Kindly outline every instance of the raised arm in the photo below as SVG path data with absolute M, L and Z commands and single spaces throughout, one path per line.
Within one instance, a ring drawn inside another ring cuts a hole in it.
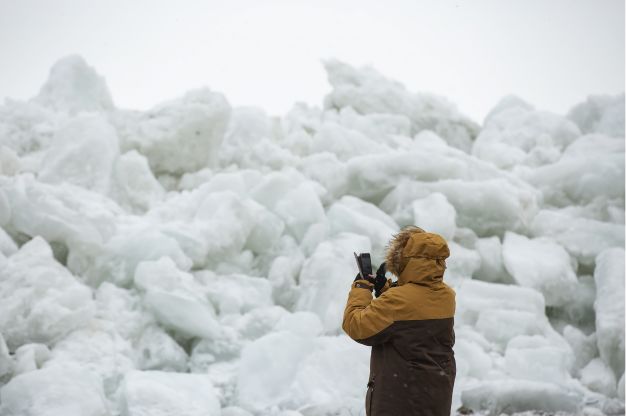
M 372 299 L 373 284 L 365 280 L 356 280 L 352 285 L 344 312 L 342 328 L 351 338 L 360 343 L 367 345 L 375 345 L 387 341 L 390 334 L 389 327 L 394 323 L 393 310 L 393 298 L 389 296 L 389 292 L 385 291 L 379 298 Z

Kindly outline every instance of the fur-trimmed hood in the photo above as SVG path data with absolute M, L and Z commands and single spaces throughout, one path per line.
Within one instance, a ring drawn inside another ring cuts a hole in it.
M 392 238 L 387 247 L 386 260 L 387 270 L 398 277 L 398 285 L 410 282 L 424 284 L 430 282 L 441 281 L 446 267 L 445 260 L 450 254 L 447 243 L 443 237 L 437 234 L 427 232 L 418 227 L 411 226 L 404 228 Z

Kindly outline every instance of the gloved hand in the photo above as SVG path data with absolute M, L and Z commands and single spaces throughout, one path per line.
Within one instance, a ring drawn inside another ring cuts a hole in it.
M 364 280 L 368 282 L 369 284 L 370 285 L 366 285 L 362 283 L 358 283 L 355 287 L 366 288 L 370 290 L 370 292 L 373 290 L 375 282 L 375 278 L 371 275 L 365 278 L 361 277 L 360 273 L 357 273 L 356 278 L 355 276 L 354 282 L 356 282 L 360 280 Z
M 377 270 L 376 275 L 374 282 L 375 296 L 378 297 L 382 294 L 383 290 L 384 287 L 387 282 L 387 279 L 385 278 L 386 270 L 386 264 L 384 261 L 379 267 Z

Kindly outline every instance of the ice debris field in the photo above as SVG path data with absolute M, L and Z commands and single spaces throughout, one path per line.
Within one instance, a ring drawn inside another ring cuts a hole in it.
M 453 406 L 491 414 L 537 411 L 596 415 L 624 413 L 624 96 L 590 96 L 563 116 L 540 110 L 513 95 L 501 99 L 480 125 L 464 116 L 443 97 L 412 92 L 370 68 L 355 68 L 335 60 L 324 62 L 331 88 L 320 108 L 297 103 L 284 117 L 270 117 L 258 108 L 232 107 L 222 94 L 202 87 L 143 112 L 116 109 L 104 79 L 79 56 L 71 56 L 56 62 L 39 94 L 28 101 L 6 100 L 0 107 L 0 410 L 2 416 L 138 416 L 363 415 L 370 349 L 351 340 L 341 330 L 342 311 L 356 270 L 352 252 L 371 252 L 376 266 L 391 235 L 410 223 L 446 237 L 452 250 L 445 279 L 457 292 L 456 337 L 457 376 Z

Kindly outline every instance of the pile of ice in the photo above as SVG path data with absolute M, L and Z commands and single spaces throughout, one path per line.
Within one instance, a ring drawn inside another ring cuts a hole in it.
M 103 79 L 78 56 L 58 61 L 38 96 L 26 102 L 7 100 L 0 108 L 0 413 L 4 415 L 94 416 L 193 415 L 261 415 L 306 416 L 363 414 L 370 350 L 344 336 L 339 326 L 348 289 L 355 274 L 352 252 L 371 251 L 377 264 L 390 237 L 401 227 L 412 223 L 447 237 L 452 253 L 445 279 L 457 290 L 456 348 L 458 371 L 453 405 L 493 414 L 532 411 L 614 414 L 624 412 L 624 96 L 592 96 L 563 116 L 542 111 L 515 97 L 505 97 L 479 126 L 442 97 L 413 93 L 371 69 L 356 69 L 337 61 L 325 62 L 332 89 L 321 108 L 297 104 L 284 118 L 270 117 L 258 108 L 232 108 L 224 96 L 205 87 L 143 112 L 116 109 Z

